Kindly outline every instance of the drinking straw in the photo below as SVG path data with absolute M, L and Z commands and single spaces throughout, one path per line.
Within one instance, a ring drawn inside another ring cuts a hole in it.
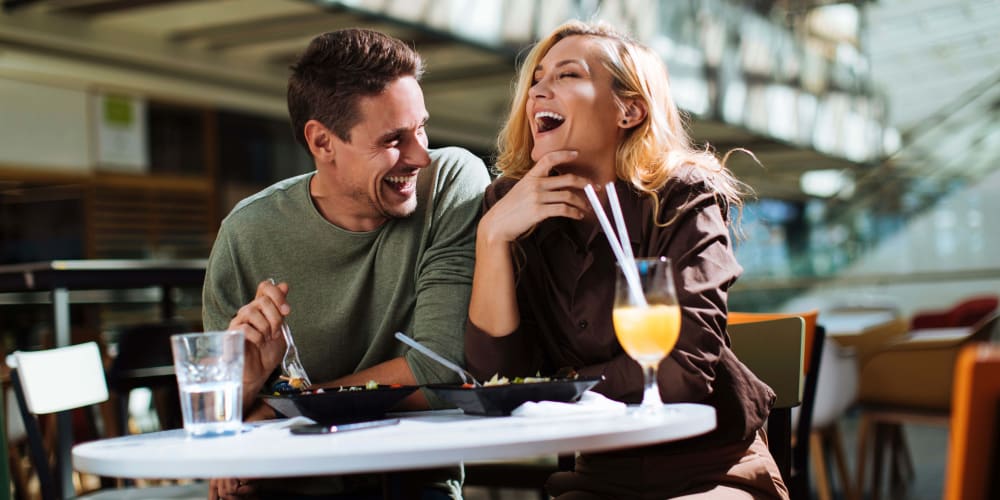
M 643 306 L 647 306 L 638 278 L 638 272 L 633 259 L 626 259 L 625 255 L 614 230 L 611 225 L 592 185 L 588 184 L 584 190 L 587 197 L 593 208 L 613 252 L 621 267 L 634 302 Z M 615 198 L 613 203 L 617 204 L 617 198 Z M 627 239 L 625 244 L 629 244 Z
M 607 194 L 615 223 L 618 230 L 618 235 L 624 255 L 630 262 L 634 261 L 634 257 L 632 251 L 628 233 L 620 206 L 619 200 L 616 193 L 615 183 L 609 182 L 606 186 Z
M 618 230 L 618 237 L 622 250 L 622 254 L 631 265 L 624 269 L 625 272 L 632 273 L 637 283 L 639 278 L 637 269 L 634 263 L 634 256 L 631 247 L 630 240 L 617 194 L 614 182 L 608 182 L 605 187 L 615 224 Z

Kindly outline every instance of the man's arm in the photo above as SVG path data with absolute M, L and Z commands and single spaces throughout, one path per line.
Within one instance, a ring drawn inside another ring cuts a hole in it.
M 320 384 L 316 386 L 327 388 L 345 386 L 356 386 L 363 385 L 372 380 L 376 381 L 381 384 L 390 385 L 394 384 L 405 385 L 417 385 L 418 381 L 414 375 L 404 357 L 399 357 L 378 364 L 358 372 L 342 377 L 330 382 Z M 428 402 L 421 391 L 417 391 L 405 399 L 399 405 L 401 409 L 413 410 L 428 409 Z
M 268 282 L 259 283 L 248 292 L 239 272 L 239 263 L 231 249 L 227 226 L 223 225 L 213 247 L 208 264 L 203 289 L 203 325 L 206 331 L 240 329 L 245 335 L 245 356 L 243 382 L 243 399 L 246 413 L 252 416 L 256 397 L 264 387 L 268 378 L 280 362 L 285 350 L 285 344 L 279 326 L 290 309 L 285 299 L 288 289 L 287 283 L 276 286 Z
M 489 176 L 482 161 L 467 151 L 457 148 L 447 148 L 443 154 L 434 185 L 435 196 L 426 223 L 430 225 L 430 241 L 418 265 L 416 283 L 416 295 L 413 331 L 405 333 L 451 360 L 464 365 L 464 345 L 463 338 L 468 309 L 475 255 L 475 234 L 481 206 L 482 194 L 489 182 Z M 414 350 L 408 350 L 404 357 L 413 377 L 419 383 L 458 382 L 457 375 Z

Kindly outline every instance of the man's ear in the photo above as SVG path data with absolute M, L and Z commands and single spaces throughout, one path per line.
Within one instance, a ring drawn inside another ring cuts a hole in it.
M 622 101 L 619 112 L 618 125 L 624 129 L 631 129 L 644 121 L 647 116 L 646 103 L 642 100 L 633 98 Z
M 307 144 L 312 155 L 315 159 L 324 163 L 332 163 L 335 158 L 336 149 L 335 144 L 336 138 L 333 132 L 324 125 L 316 120 L 308 120 L 304 126 L 304 136 Z

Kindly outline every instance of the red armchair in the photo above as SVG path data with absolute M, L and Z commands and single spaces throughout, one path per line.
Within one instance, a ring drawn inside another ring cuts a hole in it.
M 1000 301 L 996 295 L 984 295 L 967 298 L 946 311 L 926 311 L 915 313 L 911 320 L 911 329 L 961 327 L 974 325 L 978 322 L 997 310 Z

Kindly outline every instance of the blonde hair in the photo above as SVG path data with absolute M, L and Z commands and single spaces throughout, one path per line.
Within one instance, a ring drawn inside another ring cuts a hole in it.
M 598 43 L 603 64 L 612 76 L 612 90 L 620 104 L 629 99 L 643 101 L 646 109 L 646 119 L 627 131 L 624 139 L 617 147 L 615 162 L 615 176 L 628 182 L 637 190 L 652 196 L 658 209 L 659 203 L 657 192 L 666 185 L 674 171 L 687 164 L 697 167 L 723 207 L 725 216 L 730 206 L 742 210 L 742 198 L 750 189 L 731 173 L 710 149 L 698 150 L 693 147 L 685 128 L 681 114 L 671 97 L 666 66 L 654 51 L 603 23 L 590 24 L 579 21 L 570 21 L 561 25 L 532 48 L 520 68 L 509 116 L 498 137 L 497 169 L 505 176 L 520 179 L 534 164 L 530 157 L 533 141 L 525 108 L 533 79 L 533 70 L 556 43 L 569 36 L 590 36 Z M 657 221 L 657 225 L 666 225 L 670 222 Z

